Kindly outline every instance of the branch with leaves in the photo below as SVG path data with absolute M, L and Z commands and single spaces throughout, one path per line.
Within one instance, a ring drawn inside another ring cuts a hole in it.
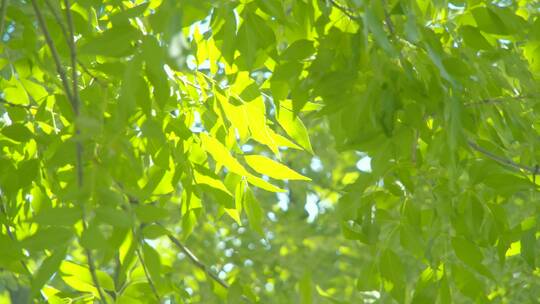
M 80 100 L 78 86 L 78 78 L 76 66 L 77 62 L 77 58 L 76 49 L 74 41 L 74 28 L 71 13 L 71 6 L 69 0 L 64 0 L 68 27 L 69 31 L 68 44 L 70 48 L 72 67 L 72 85 L 70 86 L 68 81 L 67 74 L 61 62 L 60 57 L 48 29 L 40 9 L 36 0 L 32 0 L 32 4 L 35 13 L 38 20 L 38 24 L 44 36 L 55 63 L 57 71 L 60 77 L 66 94 L 70 102 L 76 117 L 78 117 L 80 110 Z M 94 284 L 100 296 L 100 300 L 106 304 L 108 302 L 100 284 L 97 274 L 95 263 L 90 249 L 84 248 L 87 259 L 89 270 Z M 76 147 L 76 157 L 77 183 L 80 189 L 84 184 L 82 157 L 83 149 L 79 138 L 77 138 Z M 88 229 L 85 216 L 84 206 L 81 207 L 83 211 L 82 220 L 84 230 Z M 76 135 L 80 135 L 80 130 L 76 125 Z

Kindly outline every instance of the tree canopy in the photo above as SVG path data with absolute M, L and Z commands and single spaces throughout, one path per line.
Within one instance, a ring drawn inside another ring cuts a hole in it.
M 539 235 L 540 221 L 540 2 L 524 0 L 146 0 L 0 0 L 0 303 L 536 303 L 540 301 Z

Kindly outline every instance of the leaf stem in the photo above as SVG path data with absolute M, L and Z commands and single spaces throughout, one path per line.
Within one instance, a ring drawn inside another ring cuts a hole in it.
M 475 101 L 463 104 L 467 107 L 483 105 L 489 105 L 501 103 L 506 102 L 512 100 L 521 100 L 536 97 L 533 95 L 518 95 L 516 96 L 502 96 L 490 98 L 483 99 L 479 101 Z
M 145 276 L 147 279 L 148 283 L 150 286 L 154 295 L 160 304 L 161 302 L 161 298 L 148 272 L 148 270 L 144 261 L 143 257 L 140 252 L 139 248 L 135 247 L 136 254 L 141 264 L 144 271 Z
M 502 164 L 513 168 L 517 170 L 522 170 L 527 171 L 533 174 L 537 174 L 538 168 L 537 166 L 535 167 L 528 166 L 519 164 L 509 159 L 504 158 L 494 154 L 491 152 L 481 147 L 471 140 L 468 140 L 467 142 L 469 146 L 473 149 L 489 158 L 498 162 Z

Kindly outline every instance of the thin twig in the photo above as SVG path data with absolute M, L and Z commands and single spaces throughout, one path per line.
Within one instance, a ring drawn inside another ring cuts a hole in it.
M 533 167 L 519 164 L 513 161 L 499 156 L 494 154 L 491 152 L 481 147 L 471 140 L 467 140 L 468 144 L 471 148 L 493 160 L 494 160 L 502 164 L 513 168 L 517 170 L 522 170 L 527 171 L 534 174 L 538 173 L 536 167 Z
M 4 29 L 6 13 L 7 13 L 7 8 L 9 4 L 9 0 L 2 0 L 2 5 L 0 11 L 0 40 L 4 39 L 3 38 Z
M 75 43 L 75 33 L 74 29 L 72 16 L 71 11 L 71 5 L 69 0 L 64 0 L 65 9 L 68 27 L 69 33 L 68 46 L 69 44 L 72 72 L 72 86 L 74 110 L 75 115 L 78 116 L 79 114 L 80 103 L 78 83 L 77 62 L 77 53 Z
M 161 303 L 161 299 L 153 281 L 150 276 L 148 272 L 148 270 L 139 249 L 137 248 L 135 248 L 136 254 L 143 268 L 144 273 L 147 279 L 148 283 L 151 288 L 151 289 L 154 294 L 154 295 L 158 301 L 158 303 Z
M 391 19 L 391 17 L 386 8 L 386 4 L 387 5 L 385 0 L 381 0 L 383 7 L 384 15 L 385 17 L 385 21 L 388 28 L 389 32 L 391 36 L 395 36 L 395 31 L 393 23 Z
M 167 236 L 171 242 L 183 252 L 193 264 L 204 272 L 212 279 L 224 288 L 229 289 L 230 285 L 224 281 L 208 267 L 195 256 L 187 246 L 186 246 L 179 240 L 171 234 L 167 234 Z M 130 204 L 139 204 L 138 199 L 128 194 L 127 194 Z M 242 295 L 242 299 L 247 302 L 252 303 L 246 296 Z M 123 192 L 124 189 L 121 183 L 115 182 Z M 155 224 L 159 225 L 164 228 L 159 222 Z M 129 209 L 130 207 L 129 203 L 128 205 Z
M 79 60 L 78 59 L 78 63 L 79 65 L 85 73 L 86 73 L 102 86 L 105 87 L 107 86 L 107 83 L 103 81 L 100 77 L 97 76 L 93 73 Z
M 51 52 L 54 61 L 56 66 L 57 71 L 60 77 L 67 96 L 70 101 L 73 105 L 74 100 L 68 81 L 65 70 L 64 70 L 58 53 L 49 32 L 42 14 L 37 4 L 36 0 L 32 0 L 32 5 L 36 15 L 38 22 L 40 28 L 44 35 L 47 44 Z
M 71 40 L 70 36 L 67 31 L 61 17 L 56 10 L 56 9 L 50 1 L 51 0 L 45 0 L 45 3 L 49 9 L 52 13 L 54 18 L 55 19 L 57 24 L 60 28 L 63 35 L 71 50 L 71 46 L 69 41 Z M 79 60 L 77 60 L 78 64 L 83 70 L 85 72 L 99 83 L 103 85 L 105 84 L 101 83 L 100 79 L 88 70 L 86 66 Z
M 531 98 L 535 98 L 534 97 L 533 95 L 519 95 L 515 96 L 502 96 L 498 97 L 488 98 L 478 101 L 466 103 L 463 105 L 467 107 L 472 106 L 484 105 L 495 104 L 506 102 L 512 100 L 519 100 Z
M 351 19 L 357 21 L 359 20 L 359 17 L 352 14 L 350 10 L 345 7 L 334 0 L 330 0 L 330 3 L 344 14 L 350 18 Z
M 106 304 L 108 303 L 108 302 L 100 286 L 99 280 L 97 276 L 96 268 L 94 260 L 91 252 L 90 249 L 84 248 L 84 251 L 86 256 L 90 274 L 91 274 L 92 280 L 97 290 L 102 302 Z M 86 230 L 89 228 L 87 226 L 84 220 L 83 223 L 83 229 Z
M 224 281 L 218 277 L 218 275 L 213 272 L 203 263 L 183 244 L 176 238 L 170 234 L 166 235 L 168 236 L 169 240 L 177 246 L 189 259 L 192 263 L 203 271 L 215 281 L 219 284 L 225 288 L 229 288 L 231 286 Z
M 75 116 L 78 117 L 80 113 L 80 101 L 78 83 L 77 60 L 77 55 L 74 35 L 75 35 L 72 17 L 71 12 L 71 6 L 69 0 L 64 0 L 67 22 L 70 36 L 68 40 L 68 44 L 70 49 L 72 72 L 72 83 L 73 101 L 72 103 Z M 80 143 L 80 139 L 77 139 L 77 167 L 78 183 L 81 188 L 83 183 L 82 158 L 82 144 Z M 76 126 L 76 135 L 79 136 L 80 134 L 80 129 Z
M 59 26 L 66 41 L 67 43 L 69 40 L 69 36 L 66 29 L 60 14 L 57 12 L 55 8 L 49 0 L 45 0 L 44 2 L 51 12 L 53 16 L 56 21 L 57 25 Z

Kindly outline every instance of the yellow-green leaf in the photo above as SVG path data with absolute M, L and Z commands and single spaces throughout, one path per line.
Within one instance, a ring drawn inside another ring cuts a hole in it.
M 288 135 L 307 151 L 313 154 L 313 150 L 311 144 L 306 127 L 298 117 L 294 115 L 293 111 L 290 110 L 282 106 L 276 116 L 278 122 Z
M 216 139 L 207 135 L 209 134 L 202 133 L 200 137 L 202 142 L 203 148 L 219 163 L 225 166 L 230 171 L 239 175 L 244 176 L 249 174 L 243 166 L 232 156 L 227 148 L 220 142 Z
M 303 180 L 310 181 L 311 179 L 300 174 L 284 165 L 264 156 L 256 155 L 248 155 L 244 157 L 248 165 L 252 168 L 259 173 L 263 174 L 275 179 L 288 180 Z

